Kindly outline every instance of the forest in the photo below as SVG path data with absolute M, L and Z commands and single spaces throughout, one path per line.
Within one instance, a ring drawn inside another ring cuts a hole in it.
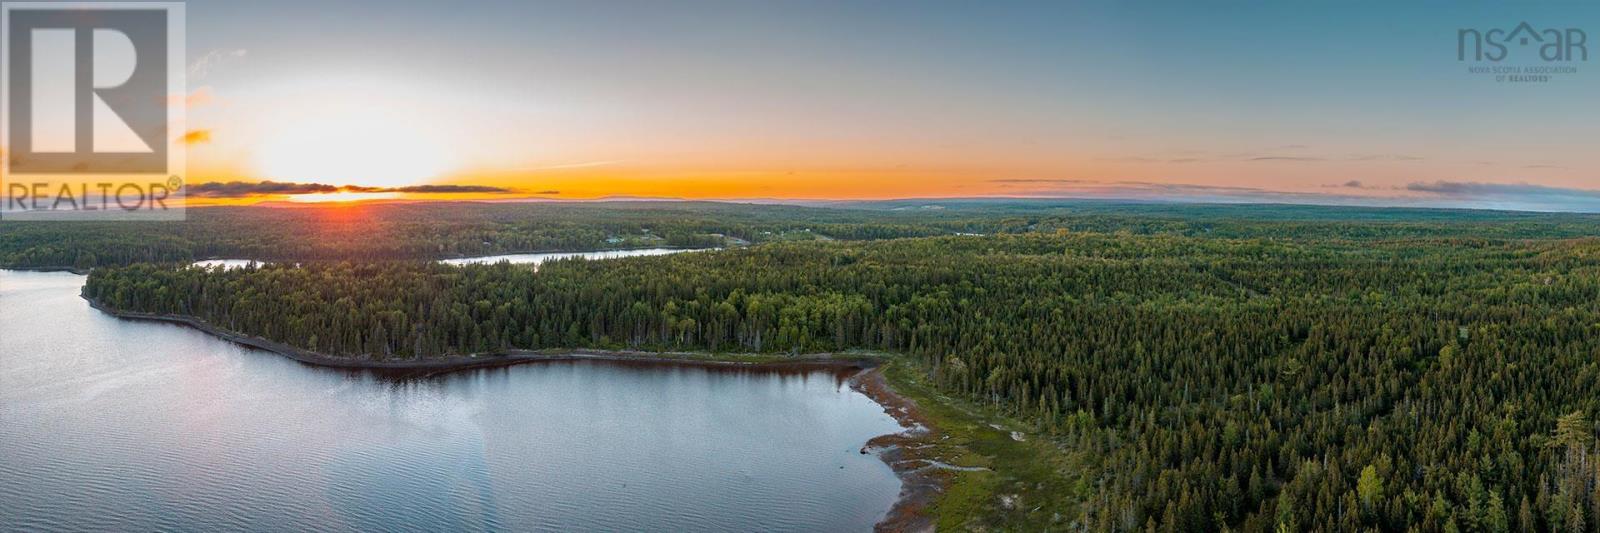
M 939 205 L 881 203 L 816 209 L 739 207 L 720 214 L 672 218 L 655 205 L 620 221 L 525 224 L 489 215 L 386 243 L 392 228 L 338 253 L 326 242 L 279 250 L 304 262 L 227 270 L 135 261 L 130 255 L 96 251 L 91 272 L 84 295 L 119 309 L 195 316 L 225 328 L 333 355 L 393 359 L 524 349 L 587 347 L 794 353 L 863 349 L 890 351 L 910 360 L 944 391 L 1029 422 L 1064 448 L 1086 451 L 1076 509 L 1058 509 L 1093 530 L 1400 531 L 1600 530 L 1600 460 L 1593 418 L 1600 410 L 1600 244 L 1592 217 L 1425 210 L 1202 206 L 1182 207 L 956 202 Z M 626 234 L 640 224 L 683 238 L 716 233 L 762 244 L 705 252 L 601 261 L 561 260 L 535 268 L 505 264 L 456 267 L 414 259 L 542 245 L 535 239 L 500 245 L 512 236 Z M 172 255 L 142 250 L 167 261 L 243 251 L 282 230 L 246 230 L 231 215 L 171 242 Z M 14 263 L 33 233 L 0 233 Z M 760 238 L 806 228 L 838 240 Z
M 203 207 L 187 209 L 187 220 L 179 222 L 8 222 L 0 225 L 0 266 L 19 268 L 86 268 L 144 262 L 186 262 L 210 258 L 248 258 L 260 260 L 354 260 L 434 259 L 544 251 L 570 251 L 662 247 L 694 248 L 820 238 L 850 240 L 939 235 L 958 231 L 959 223 L 931 224 L 928 218 L 886 217 L 876 213 L 783 206 L 757 206 L 704 202 L 634 202 L 574 203 L 408 203 L 289 207 Z
M 597 202 L 444 202 L 330 205 L 199 207 L 189 209 L 183 222 L 7 222 L 0 225 L 0 268 L 87 268 L 147 262 L 185 262 L 213 258 L 243 258 L 267 261 L 436 259 L 544 251 L 576 251 L 660 247 L 711 247 L 812 240 L 854 241 L 954 235 L 1048 233 L 1058 231 L 1231 238 L 1355 240 L 1464 237 L 1517 239 L 1575 238 L 1593 234 L 1600 216 L 1430 209 L 1146 203 L 1075 200 L 902 200 L 870 202 L 829 202 L 810 205 L 764 205 L 715 202 L 623 201 Z

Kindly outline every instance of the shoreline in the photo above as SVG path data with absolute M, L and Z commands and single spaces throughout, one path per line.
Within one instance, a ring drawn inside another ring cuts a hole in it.
M 35 266 L 31 267 L 23 266 L 6 266 L 0 268 L 0 270 L 9 270 L 23 272 L 66 272 L 78 275 L 87 275 L 92 268 L 87 269 L 83 268 L 62 266 Z
M 951 486 L 949 477 L 917 465 L 924 461 L 922 450 L 928 449 L 943 433 L 918 406 L 914 400 L 895 391 L 880 367 L 863 369 L 849 380 L 850 387 L 878 404 L 905 429 L 901 432 L 881 435 L 868 440 L 860 450 L 861 454 L 873 454 L 890 467 L 902 484 L 900 493 L 886 515 L 874 525 L 874 532 L 931 532 L 936 529 L 934 518 L 929 512 L 929 507 Z
M 468 369 L 536 362 L 585 360 L 655 362 L 700 366 L 755 368 L 784 368 L 803 367 L 872 369 L 882 362 L 869 357 L 835 357 L 830 354 L 810 355 L 762 360 L 740 360 L 693 352 L 660 352 L 587 349 L 539 350 L 508 350 L 504 352 L 404 360 L 378 360 L 332 356 L 249 335 L 242 334 L 212 325 L 204 320 L 189 316 L 117 310 L 87 296 L 80 296 L 94 309 L 120 319 L 161 322 L 187 326 L 223 340 L 276 354 L 312 366 L 357 370 L 428 371 L 429 375 Z
M 79 295 L 94 309 L 122 320 L 161 322 L 190 327 L 222 340 L 279 355 L 307 365 L 337 369 L 412 372 L 424 377 L 471 369 L 500 367 L 529 363 L 584 360 L 616 362 L 636 362 L 686 366 L 767 370 L 806 368 L 857 370 L 848 380 L 850 388 L 868 397 L 904 428 L 901 432 L 881 435 L 868 440 L 859 453 L 875 455 L 886 464 L 902 483 L 901 491 L 887 513 L 873 528 L 878 532 L 933 531 L 933 520 L 926 510 L 949 485 L 948 479 L 917 466 L 916 444 L 936 438 L 939 432 L 912 400 L 894 391 L 879 367 L 884 361 L 868 357 L 836 357 L 831 354 L 803 356 L 771 360 L 734 360 L 701 353 L 622 351 L 575 349 L 552 352 L 512 350 L 502 354 L 475 355 L 405 361 L 377 361 L 334 357 L 223 329 L 195 317 L 115 310 L 85 295 Z

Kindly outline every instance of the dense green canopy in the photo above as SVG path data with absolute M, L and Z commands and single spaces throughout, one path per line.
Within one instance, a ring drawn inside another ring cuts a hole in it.
M 564 260 L 533 268 L 509 265 L 454 267 L 423 262 L 321 263 L 228 270 L 146 265 L 94 270 L 84 293 L 122 309 L 198 316 L 223 327 L 331 354 L 354 357 L 409 358 L 505 349 L 582 346 L 806 353 L 862 347 L 903 353 L 921 365 L 943 389 L 1032 422 L 1067 447 L 1088 451 L 1078 509 L 1059 510 L 1094 529 L 1269 529 L 1586 530 L 1600 524 L 1600 464 L 1590 417 L 1600 406 L 1600 240 L 1502 238 L 1510 223 L 1475 237 L 1469 226 L 1416 223 L 1231 222 L 1100 217 L 1108 232 L 1053 231 L 1088 219 L 1037 217 L 1014 235 L 920 238 L 867 242 L 778 243 L 724 251 L 605 261 Z M 1158 231 L 1128 231 L 1135 224 L 1180 226 Z M 1534 232 L 1561 233 L 1571 230 L 1544 224 Z

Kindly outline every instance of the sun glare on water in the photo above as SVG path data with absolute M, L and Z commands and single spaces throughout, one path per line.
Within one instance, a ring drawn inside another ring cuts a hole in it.
M 345 109 L 288 120 L 270 130 L 256 151 L 256 167 L 265 179 L 290 182 L 387 187 L 414 185 L 451 171 L 453 163 L 444 142 L 428 131 L 425 125 L 404 118 L 398 113 L 369 110 Z M 310 197 L 328 197 L 346 194 L 373 194 L 369 193 L 335 193 L 327 195 L 303 195 Z

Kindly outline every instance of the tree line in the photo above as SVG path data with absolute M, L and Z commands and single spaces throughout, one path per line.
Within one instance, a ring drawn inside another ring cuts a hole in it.
M 288 207 L 194 207 L 182 222 L 10 222 L 0 225 L 0 267 L 66 267 L 83 269 L 146 262 L 187 262 L 214 257 L 271 261 L 376 261 L 447 258 L 558 250 L 594 250 L 655 247 L 708 247 L 801 240 L 875 240 L 966 234 L 1052 233 L 1056 231 L 1275 240 L 1362 241 L 1412 239 L 1457 240 L 1575 238 L 1592 234 L 1600 216 L 1583 214 L 1543 214 L 1448 210 L 1252 205 L 1161 205 L 1059 200 L 947 200 L 834 203 L 827 207 L 691 202 L 575 202 L 494 203 L 444 202 Z

